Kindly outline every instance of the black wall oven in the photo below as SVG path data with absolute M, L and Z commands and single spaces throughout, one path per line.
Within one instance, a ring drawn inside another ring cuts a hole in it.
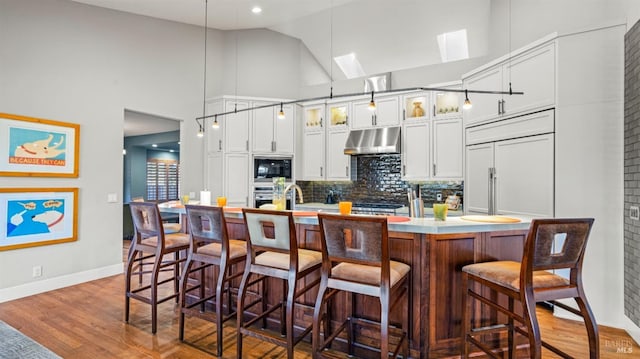
M 273 197 L 273 186 L 266 186 L 262 187 L 257 185 L 254 189 L 254 207 L 257 208 L 264 204 L 271 204 Z M 289 210 L 291 209 L 291 202 L 292 192 L 288 192 L 286 200 L 286 209 Z
M 292 164 L 292 158 L 288 157 L 260 157 L 256 156 L 254 159 L 254 182 L 268 182 L 272 183 L 274 177 L 285 177 L 285 182 L 291 182 L 293 173 Z

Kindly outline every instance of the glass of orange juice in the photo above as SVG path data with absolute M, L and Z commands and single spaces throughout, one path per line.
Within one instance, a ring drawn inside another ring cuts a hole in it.
M 338 205 L 340 214 L 343 215 L 347 215 L 351 213 L 352 203 L 352 202 L 345 201 L 341 201 Z
M 222 207 L 226 206 L 227 201 L 226 197 L 217 197 L 217 205 L 218 207 Z

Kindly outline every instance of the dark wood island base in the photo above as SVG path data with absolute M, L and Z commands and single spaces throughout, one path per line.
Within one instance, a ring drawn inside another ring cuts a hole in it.
M 469 232 L 461 231 L 467 228 L 463 225 L 455 228 L 437 227 L 434 222 L 423 219 L 413 219 L 405 225 L 389 225 L 390 250 L 392 259 L 404 262 L 411 267 L 410 319 L 409 337 L 411 358 L 428 358 L 460 354 L 461 319 L 462 315 L 462 279 L 461 268 L 468 264 L 496 260 L 520 260 L 528 227 L 528 220 L 515 225 L 506 226 L 505 230 L 499 230 L 501 226 L 493 224 L 486 226 L 487 231 L 482 231 L 482 225 L 469 226 Z M 316 217 L 297 220 L 297 234 L 300 248 L 320 250 L 320 234 Z M 355 307 L 360 316 L 378 320 L 380 307 L 376 299 L 357 295 Z M 317 288 L 300 297 L 299 301 L 309 306 L 296 312 L 296 322 L 311 323 Z M 236 216 L 227 216 L 230 238 L 246 238 L 243 219 Z M 376 332 L 363 328 L 356 328 L 357 339 L 366 343 L 377 343 Z M 346 312 L 347 296 L 336 300 L 332 308 L 333 318 L 343 318 Z M 274 288 L 269 287 L 269 302 L 278 301 L 282 290 L 277 282 L 273 282 Z M 402 308 L 395 308 L 391 316 L 392 323 L 400 321 Z M 454 232 L 450 233 L 423 233 L 431 231 L 427 227 L 434 227 L 440 232 Z M 374 354 L 362 351 L 355 354 L 364 357 L 369 357 Z M 482 319 L 496 314 L 482 312 Z M 275 314 L 273 318 L 275 324 L 278 319 Z M 340 346 L 339 340 L 336 347 Z

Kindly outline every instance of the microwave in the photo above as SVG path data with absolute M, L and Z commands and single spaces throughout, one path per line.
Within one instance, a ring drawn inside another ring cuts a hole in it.
M 292 158 L 286 157 L 254 157 L 254 182 L 272 182 L 273 178 L 278 177 L 285 177 L 286 182 L 292 182 Z

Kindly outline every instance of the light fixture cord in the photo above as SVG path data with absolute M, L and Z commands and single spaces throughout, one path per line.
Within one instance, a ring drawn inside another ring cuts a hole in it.
M 203 82 L 203 118 L 206 114 L 206 87 L 207 81 L 206 83 L 207 71 L 207 42 L 208 10 L 208 0 L 205 0 L 205 15 L 204 38 L 204 68 L 203 73 L 204 71 Z
M 509 94 L 512 95 L 511 76 L 511 62 L 512 58 L 511 51 L 512 42 L 511 35 L 511 18 L 512 14 L 511 11 L 511 0 L 508 0 L 508 37 L 509 59 Z
M 333 0 L 331 0 L 330 9 L 330 57 L 329 61 L 330 73 L 330 98 L 333 98 Z
M 234 89 L 236 105 L 237 107 L 237 102 L 238 74 L 238 11 L 237 4 L 236 2 L 235 11 L 235 21 L 236 25 L 235 34 L 235 63 L 236 61 L 235 68 L 235 89 Z

